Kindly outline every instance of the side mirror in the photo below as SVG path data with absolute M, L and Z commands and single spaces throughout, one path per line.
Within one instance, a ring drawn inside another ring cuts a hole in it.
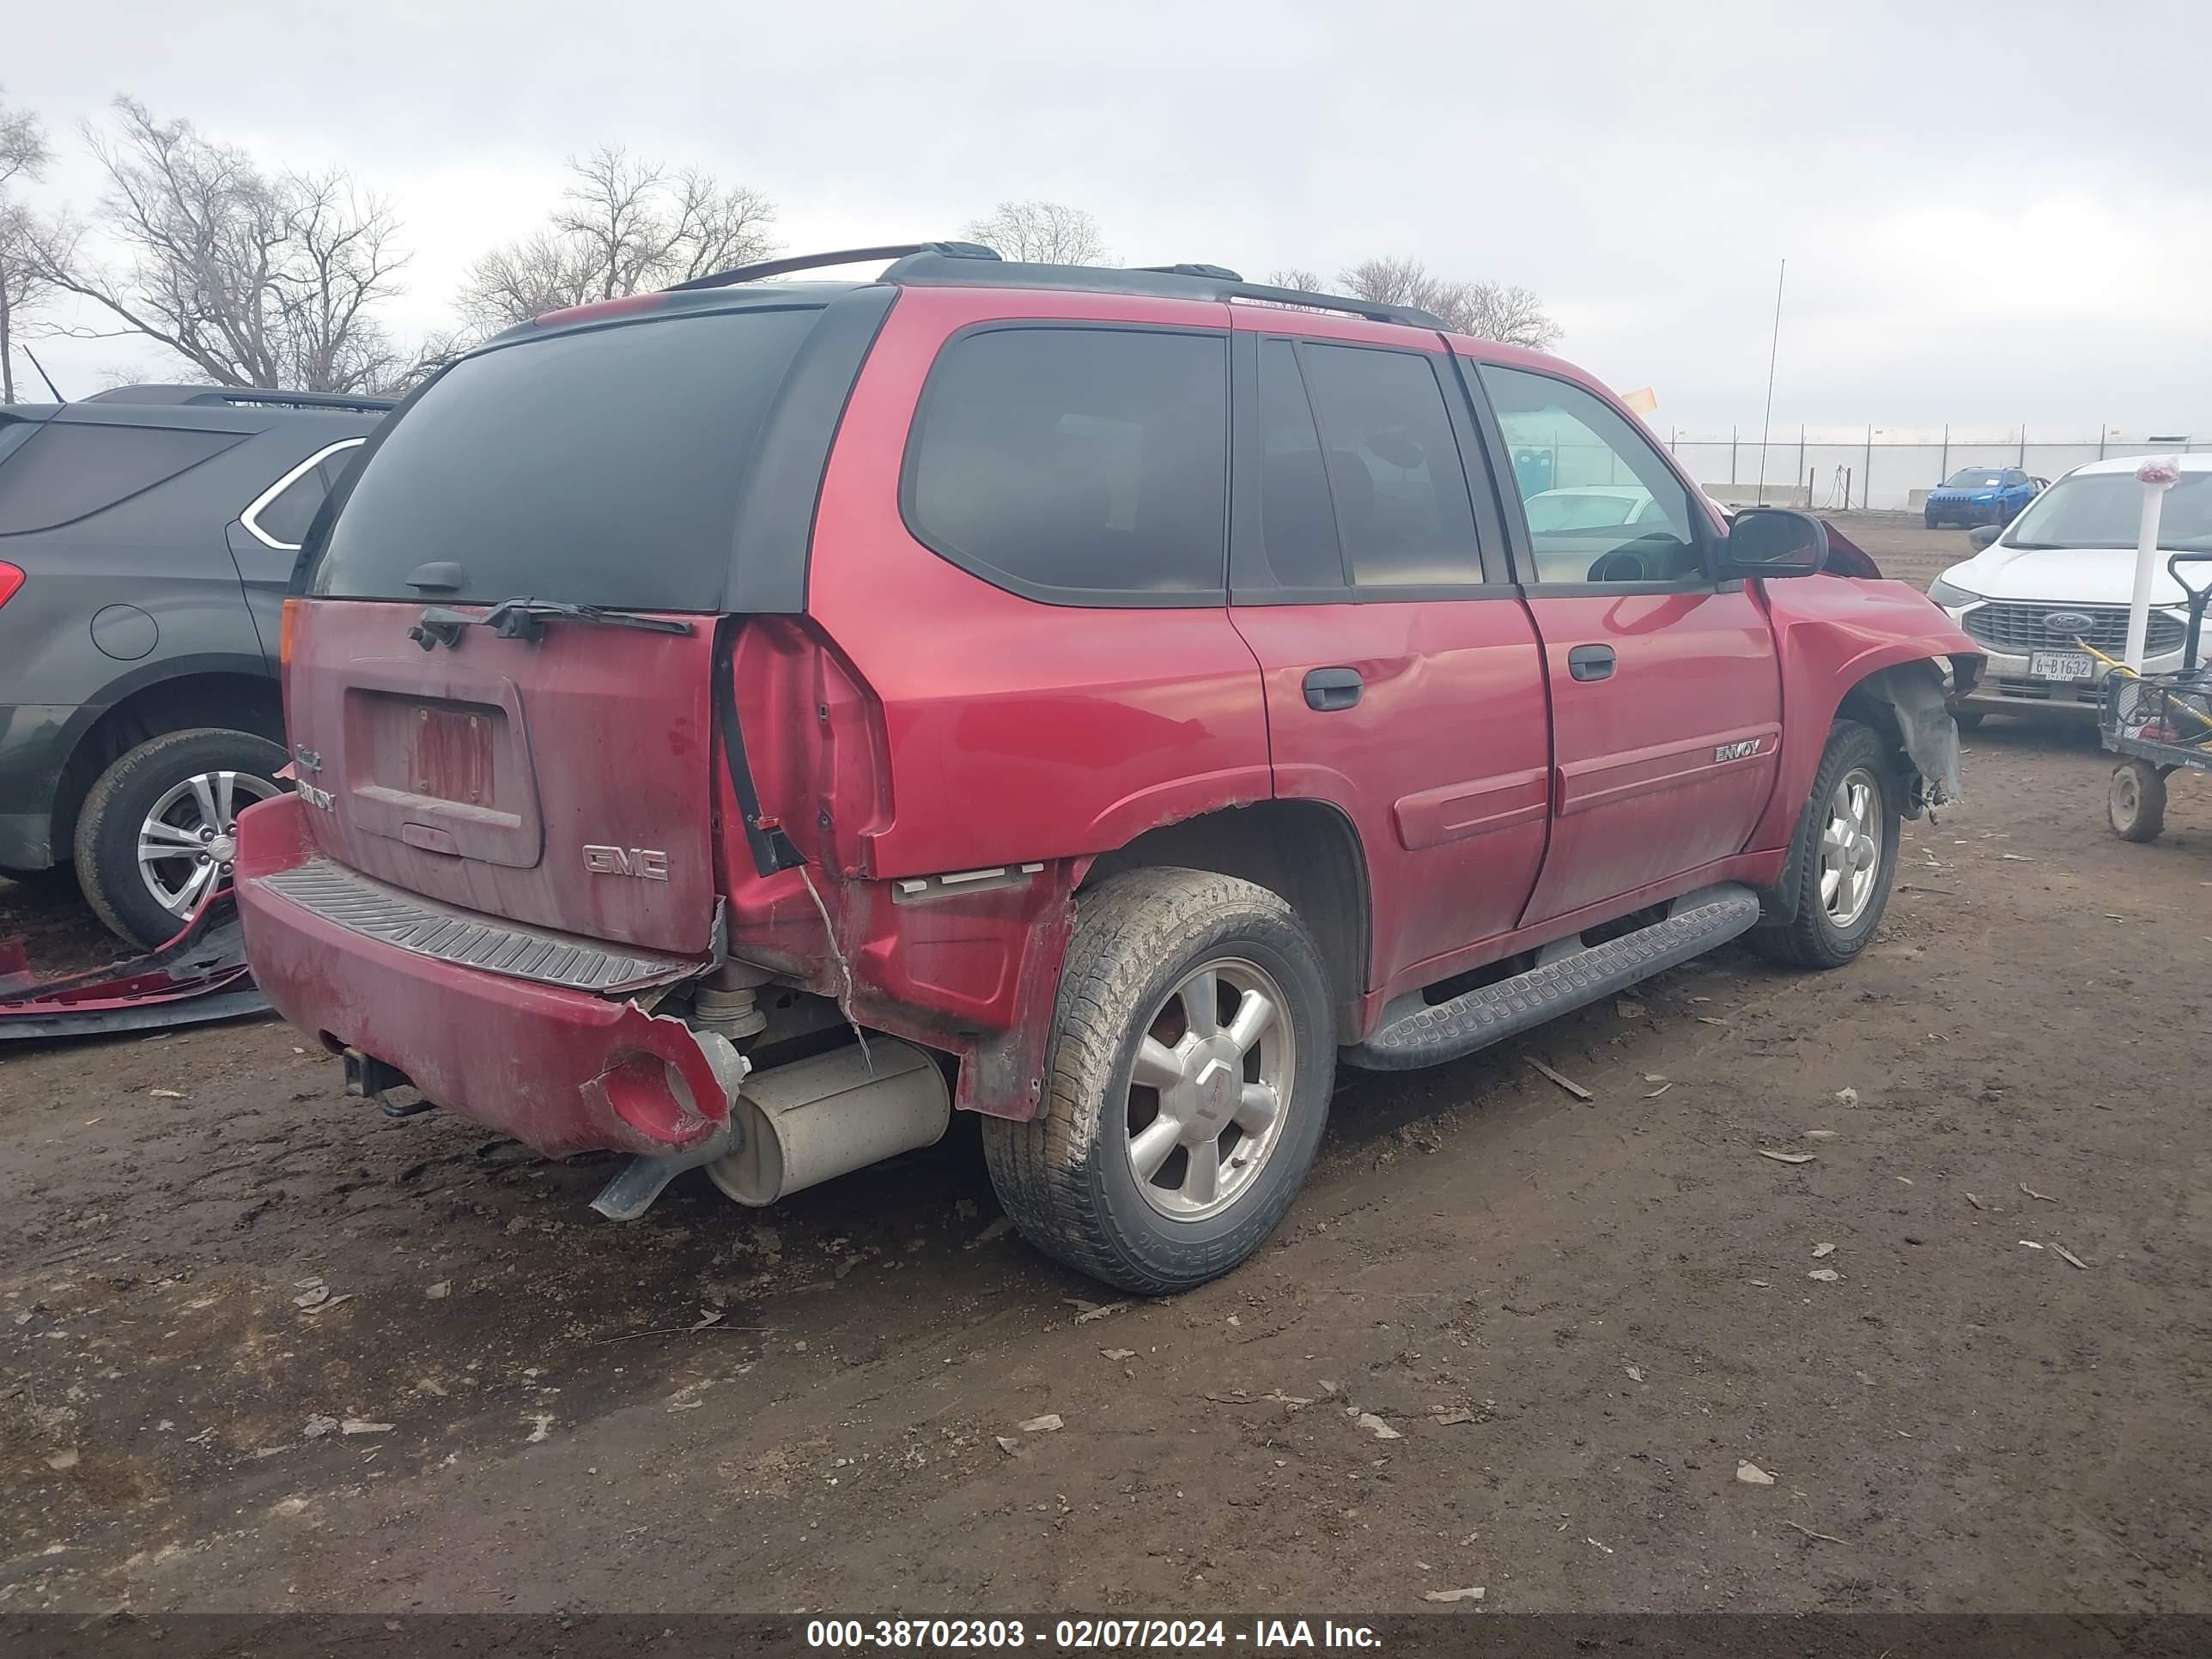
M 1741 510 L 1733 520 L 1721 552 L 1724 574 L 1735 577 L 1784 577 L 1815 574 L 1824 567 L 1829 552 L 1826 526 L 1810 514 L 1785 509 L 1751 507 Z
M 1986 549 L 1992 544 L 2002 532 L 2002 526 L 1993 525 L 1980 525 L 1971 527 L 1968 533 L 1969 544 L 1978 550 Z

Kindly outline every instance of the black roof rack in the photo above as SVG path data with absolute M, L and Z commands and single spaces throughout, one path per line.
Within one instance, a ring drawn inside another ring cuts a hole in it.
M 1291 308 L 1344 313 L 1375 320 L 1441 331 L 1449 326 L 1442 319 L 1423 309 L 1247 282 L 1234 269 L 1197 262 L 1127 269 L 1005 261 L 991 248 L 969 242 L 935 241 L 836 251 L 760 262 L 675 284 L 665 292 L 679 292 L 735 285 L 819 268 L 879 260 L 893 261 L 878 279 L 895 285 L 1026 287 L 1258 303 Z
M 79 401 L 165 406 L 270 406 L 379 413 L 396 407 L 396 399 L 366 395 L 299 392 L 269 388 L 149 384 L 111 387 Z
M 902 257 L 882 274 L 884 283 L 920 286 L 1010 286 L 1258 303 L 1283 307 L 1346 313 L 1374 320 L 1441 331 L 1449 325 L 1434 313 L 1419 308 L 1249 283 L 1227 267 L 1194 264 L 1147 267 L 1097 267 L 997 261 L 983 264 L 944 258 L 932 248 Z
M 881 260 L 894 260 L 925 252 L 964 261 L 998 261 L 997 252 L 979 244 L 941 241 L 885 246 L 788 257 L 738 267 L 672 285 L 663 292 L 683 292 L 759 281 L 806 270 Z

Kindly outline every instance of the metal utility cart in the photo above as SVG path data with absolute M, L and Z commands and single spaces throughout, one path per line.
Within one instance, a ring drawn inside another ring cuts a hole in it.
M 2123 757 L 2113 772 L 2108 799 L 2108 819 L 2114 832 L 2130 842 L 2154 841 L 2163 828 L 2168 775 L 2183 768 L 2212 772 L 2212 674 L 2200 662 L 2201 631 L 2209 601 L 2212 603 L 2212 580 L 2194 586 L 2181 573 L 2185 563 L 2212 568 L 2212 552 L 2181 552 L 2170 556 L 2166 568 L 2189 596 L 2183 669 L 2177 672 L 2142 677 L 2118 668 L 2106 679 L 2100 720 L 2103 745 Z

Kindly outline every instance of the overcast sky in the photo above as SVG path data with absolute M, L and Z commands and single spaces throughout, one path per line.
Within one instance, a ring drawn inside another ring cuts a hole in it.
M 1333 3 L 1043 4 L 574 5 L 565 0 L 328 6 L 92 3 L 13 7 L 0 27 L 0 82 L 46 118 L 65 156 L 40 195 L 87 207 L 100 188 L 76 128 L 123 92 L 276 164 L 344 164 L 397 202 L 415 258 L 391 321 L 403 334 L 441 323 L 460 272 L 487 245 L 531 228 L 559 191 L 561 158 L 608 141 L 750 185 L 778 204 L 780 238 L 793 251 L 947 235 L 1001 198 L 1048 197 L 1091 209 L 1124 260 L 1334 270 L 1370 253 L 1412 255 L 1445 276 L 1491 277 L 1536 289 L 1566 331 L 1559 349 L 1618 388 L 1654 387 L 1661 430 L 1756 426 L 1763 402 L 1778 259 L 1789 259 L 1775 422 L 2212 432 L 2212 8 L 2015 0 L 2002 4 Z M 64 341 L 42 355 L 69 390 L 116 368 L 160 368 L 157 351 Z

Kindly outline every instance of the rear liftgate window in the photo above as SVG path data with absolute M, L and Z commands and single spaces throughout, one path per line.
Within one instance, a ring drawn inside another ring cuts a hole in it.
M 459 362 L 384 434 L 339 511 L 307 591 L 326 597 L 486 602 L 521 596 L 638 610 L 718 611 L 728 574 L 739 494 L 767 413 L 819 308 L 666 316 L 524 341 Z M 462 586 L 425 592 L 405 581 L 422 564 L 442 561 L 462 568 Z
M 1218 334 L 1101 328 L 990 328 L 955 341 L 941 358 L 925 393 L 905 471 L 905 509 L 910 529 L 936 552 L 1001 587 L 1061 603 L 1188 605 L 1223 594 L 1225 572 L 1227 345 Z

